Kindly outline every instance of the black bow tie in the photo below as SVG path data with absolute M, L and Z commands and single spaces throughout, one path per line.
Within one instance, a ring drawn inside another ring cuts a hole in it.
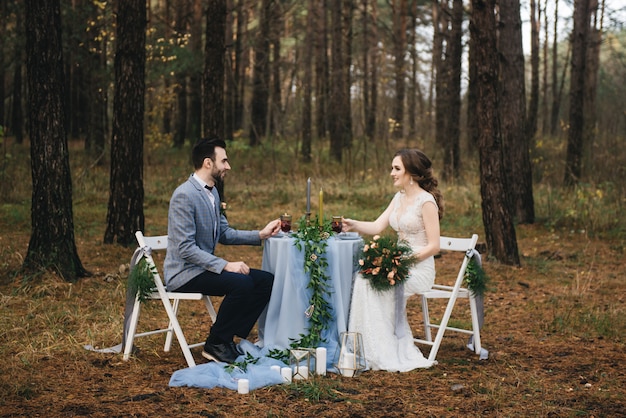
M 209 190 L 210 191 L 214 190 L 213 189 L 213 187 L 206 185 L 205 184 L 205 188 Z

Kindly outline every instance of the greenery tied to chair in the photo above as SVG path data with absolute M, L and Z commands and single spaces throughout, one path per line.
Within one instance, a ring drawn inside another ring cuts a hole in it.
M 153 277 L 157 274 L 156 266 L 148 264 L 145 257 L 141 257 L 138 263 L 131 269 L 128 280 L 128 286 L 131 292 L 137 295 L 140 302 L 144 302 L 149 299 L 149 297 L 155 289 Z
M 488 277 L 485 272 L 480 263 L 476 259 L 476 257 L 471 257 L 466 269 L 464 276 L 464 281 L 468 289 L 476 296 L 483 296 L 488 282 Z

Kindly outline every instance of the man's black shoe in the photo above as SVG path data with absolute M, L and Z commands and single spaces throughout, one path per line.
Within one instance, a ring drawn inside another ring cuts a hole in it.
M 240 354 L 237 351 L 233 342 L 228 343 L 222 343 L 212 344 L 206 343 L 203 350 L 202 355 L 206 359 L 230 364 L 234 362 Z

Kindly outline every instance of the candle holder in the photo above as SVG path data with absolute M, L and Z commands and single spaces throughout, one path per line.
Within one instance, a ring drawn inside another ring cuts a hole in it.
M 305 213 L 305 222 L 306 226 L 309 226 L 310 224 L 311 213 L 310 211 Z
M 340 336 L 341 343 L 338 349 L 339 353 L 335 356 L 338 360 L 335 366 L 344 377 L 353 377 L 357 376 L 366 369 L 366 362 L 361 333 L 355 332 L 342 332 Z
M 304 380 L 308 379 L 310 370 L 311 374 L 315 369 L 315 364 L 312 360 L 313 355 L 311 354 L 315 351 L 305 348 L 300 348 L 296 349 L 291 349 L 290 352 L 290 359 L 289 357 L 290 366 L 293 371 L 293 380 Z

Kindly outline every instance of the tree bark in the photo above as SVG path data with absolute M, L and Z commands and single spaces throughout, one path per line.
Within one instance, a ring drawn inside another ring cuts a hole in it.
M 559 92 L 557 87 L 558 83 L 558 77 L 557 73 L 558 63 L 558 8 L 559 0 L 554 0 L 554 8 L 555 6 L 554 15 L 553 33 L 552 52 L 552 95 L 551 114 L 550 133 L 553 137 L 556 134 L 559 117 L 560 105 L 560 101 Z
M 564 177 L 564 184 L 571 187 L 579 181 L 582 173 L 583 136 L 584 122 L 585 82 L 586 62 L 589 32 L 590 8 L 590 0 L 576 0 L 574 11 L 574 26 L 572 36 L 572 51 L 570 77 L 570 97 L 568 142 L 567 147 L 565 172 Z
M 190 48 L 194 56 L 198 57 L 195 68 L 190 71 L 188 90 L 189 94 L 188 125 L 188 134 L 193 144 L 202 136 L 202 116 L 203 112 L 202 93 L 202 81 L 203 75 L 201 58 L 202 56 L 202 36 L 203 0 L 192 0 L 192 18 L 190 30 Z M 179 102 L 183 99 L 179 97 Z
M 469 82 L 476 83 L 477 101 L 476 113 L 479 130 L 480 178 L 483 222 L 489 254 L 504 264 L 513 265 L 520 265 L 515 229 L 507 196 L 508 186 L 504 166 L 502 141 L 498 111 L 498 60 L 496 39 L 495 0 L 472 0 L 472 12 L 470 26 L 470 32 L 475 48 L 476 79 Z
M 117 5 L 117 23 L 115 65 L 115 90 L 113 110 L 113 121 L 111 151 L 110 193 L 107 217 L 107 226 L 104 237 L 104 243 L 111 244 L 117 238 L 117 243 L 129 246 L 135 243 L 134 233 L 138 230 L 143 230 L 145 221 L 143 209 L 144 192 L 143 185 L 143 167 L 145 72 L 146 12 L 146 2 L 142 0 L 118 0 Z
M 226 14 L 226 0 L 209 0 L 206 11 L 205 54 L 203 81 L 204 88 L 203 93 L 203 136 L 224 138 L 224 77 Z
M 318 138 L 325 138 L 329 129 L 328 124 L 327 114 L 330 91 L 329 84 L 330 77 L 329 72 L 328 45 L 327 4 L 327 0 L 317 1 L 315 10 L 316 32 L 314 47 L 315 53 L 315 99 L 315 116 L 316 114 L 315 124 Z
M 32 230 L 28 250 L 23 265 L 24 272 L 28 274 L 44 269 L 53 269 L 67 281 L 74 281 L 89 274 L 84 268 L 79 258 L 75 242 L 72 203 L 72 186 L 63 103 L 64 80 L 61 35 L 61 17 L 59 0 L 27 0 L 25 4 L 26 16 L 26 46 L 30 118 L 29 125 L 31 148 L 32 197 L 31 216 Z
M 446 60 L 448 61 L 447 70 L 448 88 L 447 97 L 448 107 L 445 139 L 444 142 L 444 178 L 455 179 L 459 177 L 461 167 L 460 152 L 460 128 L 461 100 L 461 78 L 462 56 L 463 51 L 462 44 L 463 6 L 463 0 L 453 0 L 453 5 L 451 19 L 451 25 L 447 47 Z
M 269 89 L 270 75 L 269 57 L 270 49 L 270 42 L 269 38 L 271 11 L 273 0 L 262 0 L 261 6 L 258 31 L 254 54 L 253 85 L 251 108 L 251 119 L 249 137 L 249 142 L 250 146 L 256 146 L 260 144 L 261 138 L 265 137 L 268 112 Z
M 532 171 L 529 152 L 530 146 L 529 138 L 524 131 L 526 115 L 525 84 L 524 57 L 522 42 L 522 25 L 520 15 L 520 0 L 499 0 L 500 19 L 499 26 L 498 50 L 500 58 L 500 113 L 505 161 L 505 168 L 510 188 L 510 194 L 514 215 L 519 223 L 534 223 L 534 204 L 532 178 Z
M 531 10 L 530 14 L 531 26 L 531 85 L 529 107 L 528 106 L 526 133 L 532 143 L 537 130 L 537 120 L 539 97 L 539 31 L 541 11 L 539 7 L 537 7 L 536 0 L 530 0 L 530 4 Z
M 406 20 L 408 13 L 408 7 L 407 0 L 395 0 L 392 2 L 393 24 L 393 45 L 394 65 L 395 93 L 393 112 L 393 124 L 392 131 L 394 139 L 402 138 L 404 129 L 403 120 L 404 122 L 404 105 L 406 85 L 405 82 L 405 65 L 407 21 Z
M 333 115 L 329 120 L 330 152 L 331 157 L 336 161 L 341 162 L 343 153 L 343 146 L 344 140 L 343 136 L 344 112 L 342 108 L 345 102 L 343 96 L 345 92 L 345 81 L 343 73 L 343 51 L 344 47 L 343 38 L 342 0 L 331 0 L 332 44 L 331 67 L 331 85 L 329 105 L 329 113 Z
M 311 152 L 312 144 L 312 76 L 313 54 L 305 52 L 303 59 L 303 67 L 304 72 L 303 87 L 304 91 L 303 96 L 302 121 L 302 134 L 301 157 L 304 162 L 310 162 L 312 158 Z M 313 45 L 314 30 L 315 22 L 315 6 L 316 0 L 309 0 L 308 4 L 307 15 L 306 32 L 305 45 Z

